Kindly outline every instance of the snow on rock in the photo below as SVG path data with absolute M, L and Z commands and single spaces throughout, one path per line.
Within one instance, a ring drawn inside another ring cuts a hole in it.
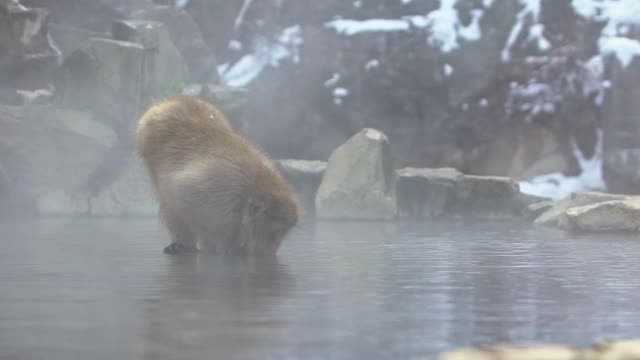
M 380 66 L 380 61 L 376 59 L 372 59 L 365 64 L 365 70 L 369 71 Z
M 607 55 L 614 55 L 624 67 L 628 66 L 634 57 L 640 53 L 640 42 L 625 37 L 629 30 L 629 25 L 640 25 L 640 1 L 634 0 L 572 0 L 572 6 L 577 14 L 593 21 L 606 23 L 602 30 L 598 45 L 601 53 Z
M 340 87 L 333 89 L 334 103 L 337 105 L 341 105 L 343 102 L 343 98 L 347 96 L 348 96 L 349 92 L 347 89 Z
M 429 45 L 439 48 L 443 53 L 448 53 L 459 48 L 458 39 L 461 38 L 468 41 L 476 41 L 480 39 L 482 34 L 479 24 L 484 12 L 479 9 L 471 11 L 472 20 L 469 25 L 463 27 L 457 10 L 455 7 L 457 0 L 440 0 L 440 7 L 428 14 L 423 18 L 416 16 L 411 17 L 412 24 L 417 27 L 422 27 L 426 29 L 429 35 L 427 40 Z
M 576 142 L 572 142 L 573 151 L 581 169 L 581 174 L 577 176 L 567 176 L 561 173 L 553 173 L 539 176 L 531 180 L 520 183 L 520 190 L 522 193 L 554 199 L 562 199 L 576 192 L 599 190 L 605 190 L 606 186 L 602 174 L 602 129 L 597 132 L 598 138 L 595 150 L 594 155 L 591 159 L 586 159 L 575 143 Z
M 449 77 L 450 76 L 453 74 L 454 70 L 454 68 L 449 64 L 444 64 L 443 68 L 445 76 Z
M 601 37 L 598 43 L 599 49 L 602 54 L 609 55 L 614 55 L 622 65 L 623 67 L 627 67 L 630 64 L 634 57 L 640 54 L 640 43 L 639 41 L 623 37 Z
M 268 66 L 277 67 L 282 61 L 287 60 L 297 64 L 300 60 L 299 53 L 299 48 L 302 44 L 301 28 L 298 24 L 284 29 L 277 37 L 276 40 L 270 43 L 267 39 L 261 38 L 256 40 L 254 52 L 244 56 L 232 65 L 224 64 L 220 65 L 218 69 L 222 75 L 222 79 L 225 84 L 229 86 L 240 87 L 248 85 L 253 80 Z
M 527 41 L 535 43 L 540 51 L 544 51 L 549 50 L 551 46 L 550 42 L 544 37 L 544 25 L 539 23 L 539 19 L 541 7 L 541 0 L 518 0 L 523 7 L 517 15 L 516 21 L 511 30 L 504 48 L 501 54 L 502 60 L 506 62 L 511 59 L 511 50 L 520 36 L 524 31 L 528 31 L 527 37 Z M 525 24 L 530 20 L 533 24 L 527 29 L 525 29 Z
M 400 19 L 371 19 L 359 21 L 359 20 L 338 19 L 325 23 L 325 27 L 334 29 L 337 33 L 349 36 L 369 32 L 386 32 L 407 31 L 410 29 L 410 25 L 408 21 Z
M 478 41 L 482 35 L 480 23 L 485 11 L 478 9 L 471 10 L 471 21 L 467 26 L 463 26 L 457 10 L 455 7 L 457 0 L 440 0 L 440 7 L 426 15 L 407 16 L 400 19 L 373 19 L 361 20 L 339 19 L 325 23 L 325 27 L 333 29 L 339 34 L 348 36 L 371 32 L 389 32 L 408 31 L 413 28 L 424 29 L 427 33 L 427 43 L 431 46 L 438 48 L 444 53 L 448 53 L 459 48 L 458 40 L 463 39 L 467 41 Z M 491 6 L 492 1 L 484 1 L 484 8 Z

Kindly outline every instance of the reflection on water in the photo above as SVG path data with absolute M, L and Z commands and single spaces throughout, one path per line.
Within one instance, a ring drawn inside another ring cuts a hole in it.
M 93 220 L 79 219 L 0 224 L 3 231 L 0 259 L 0 359 L 291 359 L 418 358 L 457 346 L 495 342 L 566 342 L 582 346 L 602 337 L 640 337 L 640 237 L 566 235 L 560 232 L 537 230 L 515 224 L 448 222 L 413 224 L 329 223 L 305 226 L 285 243 L 276 261 L 200 256 L 169 257 L 161 253 L 168 240 L 156 220 Z

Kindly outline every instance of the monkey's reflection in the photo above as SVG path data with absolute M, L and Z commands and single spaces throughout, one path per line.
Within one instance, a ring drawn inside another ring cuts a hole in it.
M 161 287 L 150 303 L 143 327 L 143 343 L 141 353 L 143 359 L 223 359 L 246 358 L 247 354 L 241 351 L 247 348 L 259 348 L 261 344 L 277 341 L 278 333 L 271 313 L 278 300 L 286 297 L 294 285 L 294 276 L 276 259 L 260 259 L 247 257 L 229 258 L 195 255 L 172 258 L 166 273 L 160 280 Z

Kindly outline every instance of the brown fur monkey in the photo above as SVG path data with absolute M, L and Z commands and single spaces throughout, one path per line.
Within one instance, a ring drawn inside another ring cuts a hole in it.
M 289 186 L 267 157 L 231 128 L 224 115 L 211 104 L 194 97 L 179 96 L 158 102 L 150 107 L 143 115 L 139 121 L 136 133 L 136 146 L 146 165 L 158 200 L 161 219 L 171 234 L 173 242 L 163 250 L 171 254 L 200 250 L 230 254 L 275 254 L 284 236 L 297 223 L 299 215 L 298 203 Z

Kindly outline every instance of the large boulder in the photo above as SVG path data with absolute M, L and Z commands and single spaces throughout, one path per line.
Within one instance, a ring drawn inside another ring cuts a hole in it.
M 143 70 L 143 97 L 146 101 L 155 100 L 180 93 L 186 81 L 188 69 L 179 51 L 173 43 L 165 25 L 159 22 L 135 20 L 114 21 L 112 33 L 115 40 L 130 42 L 141 44 L 146 52 Z
M 315 198 L 327 166 L 327 162 L 319 161 L 295 160 L 290 159 L 276 160 L 275 165 L 293 188 L 298 197 L 305 212 L 313 213 L 315 209 Z
M 216 57 L 213 50 L 207 45 L 197 24 L 193 19 L 190 14 L 183 10 L 177 9 L 172 6 L 157 6 L 149 6 L 133 13 L 131 17 L 135 19 L 156 21 L 163 23 L 166 27 L 173 42 L 179 50 L 188 65 L 189 75 L 190 82 L 209 83 L 219 83 L 219 77 Z
M 53 44 L 59 52 L 60 50 L 61 62 L 63 62 L 75 51 L 85 46 L 92 37 L 100 37 L 101 34 L 85 29 L 72 26 L 68 24 L 64 24 L 50 23 L 48 26 L 49 33 Z
M 593 192 L 579 192 L 571 195 L 570 197 L 554 202 L 552 206 L 542 213 L 534 222 L 535 225 L 551 227 L 567 228 L 567 222 L 566 211 L 572 208 L 609 201 L 616 200 L 625 200 L 628 198 L 623 195 Z
M 96 194 L 87 196 L 87 202 L 88 206 L 86 213 L 93 216 L 156 216 L 158 212 L 158 206 L 154 199 L 152 187 L 146 170 L 141 160 L 131 155 L 126 162 L 120 173 L 112 184 L 102 189 Z
M 329 160 L 315 199 L 316 215 L 321 218 L 330 219 L 364 219 L 368 220 L 391 219 L 395 218 L 397 214 L 396 183 L 396 175 L 386 135 L 376 129 L 365 128 L 359 132 L 334 151 Z
M 589 205 L 571 208 L 566 211 L 566 217 L 569 229 L 582 231 L 593 231 L 597 232 L 604 231 L 636 231 L 640 230 L 640 197 L 623 200 L 617 200 L 601 202 Z
M 24 5 L 30 7 L 47 9 L 50 13 L 51 23 L 63 24 L 83 29 L 102 34 L 108 34 L 111 29 L 111 25 L 114 20 L 125 18 L 125 14 L 119 11 L 105 1 L 67 0 L 19 0 Z
M 474 348 L 464 348 L 451 351 L 442 354 L 437 358 L 440 360 L 575 360 L 579 359 L 584 360 L 625 360 L 640 359 L 640 340 L 624 340 L 622 341 L 603 341 L 595 344 L 588 348 L 576 348 L 564 345 L 553 345 L 555 344 L 541 345 L 519 346 L 503 344 L 490 346 L 485 346 Z
M 512 217 L 516 212 L 515 206 L 519 193 L 519 186 L 512 178 L 493 176 L 483 176 L 465 175 L 457 182 L 456 193 L 455 211 L 460 214 L 484 217 Z
M 558 345 L 542 345 L 526 347 L 519 347 L 507 345 L 497 345 L 495 346 L 479 348 L 467 348 L 450 351 L 439 356 L 438 360 L 572 360 L 580 358 L 580 351 L 571 347 Z
M 456 191 L 458 182 L 464 175 L 455 169 L 451 168 L 427 169 L 429 168 L 404 168 L 398 170 L 398 203 L 400 214 L 413 218 L 434 217 L 440 216 L 447 212 L 456 200 Z
M 57 208 L 66 212 L 72 209 L 56 205 L 52 199 L 61 198 L 58 194 L 67 195 L 80 193 L 86 180 L 116 141 L 115 132 L 92 118 L 91 113 L 79 111 L 61 109 L 53 106 L 40 106 L 18 107 L 5 106 L 0 108 L 0 127 L 2 131 L 0 138 L 0 159 L 8 181 L 14 185 L 14 189 L 28 194 L 30 198 L 37 200 L 43 212 L 49 212 L 49 208 Z
M 48 12 L 43 9 L 33 9 L 27 8 L 14 1 L 4 1 L 0 6 L 0 88 L 6 87 L 11 88 L 32 89 L 46 86 L 50 76 L 58 61 L 58 55 L 51 46 L 47 34 Z
M 56 101 L 62 106 L 93 111 L 97 119 L 113 129 L 121 136 L 125 137 L 132 133 L 135 124 L 135 120 L 143 101 L 142 95 L 145 83 L 145 63 L 146 53 L 143 46 L 136 43 L 94 38 L 66 59 L 60 70 L 56 95 Z
M 634 57 L 626 67 L 618 61 L 615 57 L 611 56 L 606 63 L 606 76 L 610 81 L 611 85 L 606 94 L 602 108 L 604 137 L 603 175 L 609 191 L 627 194 L 640 194 L 640 172 L 638 171 L 640 163 L 640 124 L 637 120 L 637 116 L 640 112 L 640 104 L 637 100 L 640 96 L 640 90 L 637 85 L 640 80 L 640 59 Z

